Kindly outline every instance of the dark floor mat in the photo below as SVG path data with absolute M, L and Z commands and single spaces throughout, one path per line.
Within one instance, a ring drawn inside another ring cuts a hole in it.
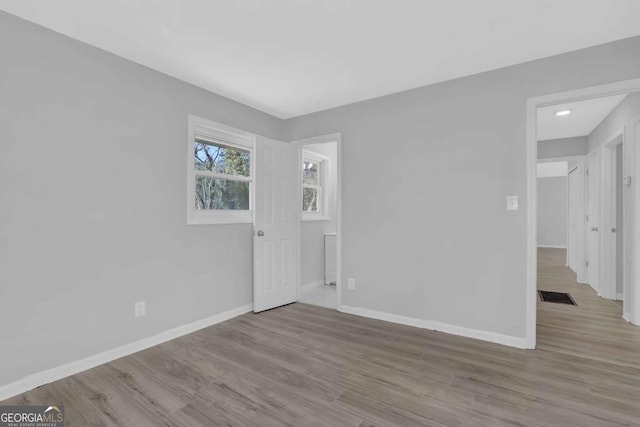
M 562 304 L 577 305 L 577 304 L 570 294 L 562 292 L 542 291 L 537 291 L 542 301 Z

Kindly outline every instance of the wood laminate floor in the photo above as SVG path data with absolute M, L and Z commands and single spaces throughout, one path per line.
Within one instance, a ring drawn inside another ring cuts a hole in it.
M 65 404 L 68 426 L 353 426 L 640 426 L 640 331 L 619 318 L 620 306 L 599 298 L 586 286 L 575 283 L 573 275 L 563 265 L 562 254 L 553 250 L 540 250 L 539 289 L 569 291 L 580 304 L 576 307 L 539 303 L 538 351 L 526 351 L 440 333 L 362 318 L 299 303 L 256 315 L 248 314 L 37 389 L 1 403 L 6 404 Z
M 620 301 L 614 301 L 601 298 L 589 285 L 576 283 L 576 274 L 566 266 L 566 250 L 562 249 L 538 248 L 538 289 L 543 290 L 569 293 L 579 305 L 573 306 L 538 301 L 537 332 L 537 348 L 631 367 L 640 368 L 640 328 L 630 324 L 622 318 L 622 305 Z

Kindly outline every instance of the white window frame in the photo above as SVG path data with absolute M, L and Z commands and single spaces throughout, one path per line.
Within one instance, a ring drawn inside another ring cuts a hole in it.
M 304 221 L 323 221 L 330 220 L 330 183 L 329 179 L 330 175 L 330 158 L 303 148 L 301 157 L 302 163 L 300 168 L 301 192 L 301 199 L 302 201 L 304 188 L 313 188 L 318 189 L 319 195 L 318 201 L 319 209 L 315 212 L 304 211 L 300 205 L 302 215 L 301 219 Z M 319 185 L 304 184 L 302 173 L 303 165 L 308 162 L 312 162 L 320 164 L 320 181 Z
M 253 223 L 253 215 L 255 180 L 255 135 L 251 133 L 189 114 L 188 119 L 187 157 L 187 225 L 248 223 Z M 196 210 L 195 205 L 195 180 L 197 175 L 209 176 L 218 178 L 249 182 L 249 210 Z M 249 151 L 250 161 L 250 173 L 249 177 L 230 176 L 209 171 L 196 171 L 194 163 L 194 143 L 197 138 L 210 141 L 216 144 Z

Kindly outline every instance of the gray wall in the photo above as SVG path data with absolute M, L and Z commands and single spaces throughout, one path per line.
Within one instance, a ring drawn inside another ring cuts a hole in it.
M 565 175 L 561 177 L 552 177 L 538 178 L 538 199 L 537 215 L 538 213 L 537 240 L 538 246 L 552 246 L 567 247 L 567 241 L 568 199 L 568 179 Z
M 604 143 L 617 131 L 626 125 L 630 121 L 640 114 L 640 93 L 634 93 L 627 96 L 588 136 L 588 140 L 589 152 L 593 151 L 595 148 Z
M 304 221 L 301 227 L 301 270 L 300 272 L 302 285 L 307 285 L 324 279 L 324 236 L 326 225 L 326 221 Z
M 267 115 L 0 12 L 0 298 L 2 302 L 0 384 L 143 338 L 251 302 L 251 225 L 185 226 L 186 116 L 191 113 L 271 137 L 294 139 L 343 132 L 344 276 L 357 278 L 357 290 L 344 290 L 344 304 L 520 337 L 525 335 L 525 152 L 526 98 L 640 76 L 640 37 L 383 97 L 282 122 Z M 133 320 L 133 302 L 147 300 L 148 316 Z M 520 212 L 505 212 L 505 196 L 520 195 Z
M 591 133 L 588 137 L 588 143 L 590 152 L 606 142 L 616 132 L 627 125 L 631 121 L 640 115 L 640 93 L 632 93 L 625 98 Z M 619 202 L 618 207 L 618 212 L 617 225 L 618 231 L 617 236 L 623 236 L 625 226 L 623 225 L 621 212 L 622 206 L 621 199 L 623 191 L 623 186 L 618 183 L 617 196 Z M 617 293 L 622 293 L 623 283 L 622 278 L 623 262 L 622 255 L 616 259 L 617 289 Z M 623 253 L 623 243 L 622 239 L 618 239 L 617 244 L 617 249 L 618 253 Z M 616 161 L 622 163 L 622 152 L 618 152 Z M 633 233 L 633 230 L 627 227 L 627 233 Z M 622 181 L 622 174 L 617 178 Z M 618 171 L 623 168 L 619 167 Z
M 0 384 L 9 383 L 32 373 L 85 357 L 252 302 L 251 225 L 187 226 L 185 200 L 187 115 L 191 113 L 278 139 L 283 137 L 283 121 L 0 12 L 0 243 L 0 350 Z M 133 319 L 133 304 L 140 299 L 147 302 L 147 317 Z
M 563 138 L 550 140 L 538 141 L 538 159 L 542 159 L 562 157 L 585 155 L 588 153 L 588 142 L 586 136 L 581 136 L 579 137 Z
M 302 221 L 301 230 L 301 284 L 304 285 L 319 281 L 324 280 L 324 233 L 336 232 L 337 225 L 336 206 L 337 172 L 337 142 L 326 143 L 306 145 L 304 148 L 310 151 L 329 157 L 331 167 L 329 173 L 329 185 L 331 189 L 331 196 L 329 202 L 329 214 L 330 220 L 316 221 Z
M 291 140 L 341 131 L 343 135 L 343 279 L 356 278 L 356 290 L 343 289 L 343 304 L 517 337 L 525 337 L 526 312 L 526 99 L 530 97 L 640 77 L 640 37 L 613 43 L 416 89 L 287 120 Z M 520 212 L 506 212 L 505 197 L 509 195 L 520 195 Z

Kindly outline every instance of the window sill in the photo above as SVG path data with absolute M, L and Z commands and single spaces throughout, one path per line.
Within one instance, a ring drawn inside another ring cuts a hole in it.
M 322 215 L 307 215 L 303 214 L 301 220 L 304 221 L 330 221 L 331 219 L 330 217 Z
M 187 225 L 206 225 L 229 224 L 242 224 L 253 223 L 253 211 L 244 211 L 242 212 L 236 212 L 232 213 L 228 212 L 209 212 L 198 215 L 198 214 L 190 215 L 187 219 Z

